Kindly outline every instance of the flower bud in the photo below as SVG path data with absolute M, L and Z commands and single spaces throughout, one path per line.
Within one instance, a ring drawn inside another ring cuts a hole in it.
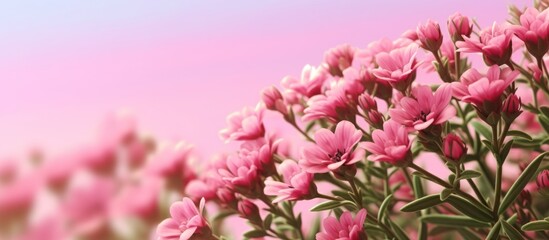
M 367 116 L 368 116 L 368 123 L 373 127 L 377 129 L 382 129 L 383 123 L 383 118 L 380 112 L 376 111 L 370 111 Z
M 538 175 L 536 183 L 538 187 L 538 190 L 542 191 L 543 190 L 549 190 L 549 170 L 546 169 L 541 172 Z
M 246 199 L 242 199 L 238 204 L 238 210 L 240 214 L 241 217 L 247 219 L 252 223 L 257 224 L 261 224 L 262 222 L 259 212 L 259 209 L 256 204 Z
M 234 207 L 235 205 L 235 193 L 227 188 L 220 188 L 219 190 L 218 188 L 216 195 L 220 202 L 225 205 L 232 206 Z
M 520 206 L 526 208 L 530 207 L 530 206 L 532 202 L 532 198 L 530 193 L 528 190 L 524 189 L 525 190 L 522 190 L 518 198 L 518 201 L 517 201 Z
M 444 138 L 443 143 L 443 152 L 444 156 L 451 160 L 456 162 L 460 161 L 462 157 L 466 154 L 467 150 L 467 148 L 465 144 L 461 139 L 461 138 L 456 135 L 452 133 L 450 133 Z
M 421 47 L 431 52 L 435 52 L 439 50 L 442 43 L 442 36 L 439 24 L 429 19 L 428 22 L 424 24 L 417 27 L 417 34 L 418 38 L 421 43 Z
M 262 100 L 265 105 L 267 109 L 281 112 L 283 115 L 287 114 L 287 109 L 285 104 L 284 103 L 284 99 L 282 95 L 279 90 L 275 87 L 271 86 L 265 89 L 264 89 L 261 95 Z
M 471 35 L 472 31 L 472 24 L 470 24 L 468 17 L 464 16 L 459 13 L 454 13 L 456 14 L 451 15 L 448 20 L 447 22 L 448 26 L 448 30 L 452 39 L 453 42 L 462 41 L 464 41 L 463 36 L 469 37 Z
M 377 103 L 370 95 L 366 94 L 361 94 L 358 99 L 359 105 L 360 108 L 365 112 L 367 112 L 371 110 L 377 110 Z
M 508 120 L 512 121 L 521 114 L 521 99 L 518 97 L 513 93 L 511 93 L 506 99 L 503 104 L 502 108 L 503 116 Z

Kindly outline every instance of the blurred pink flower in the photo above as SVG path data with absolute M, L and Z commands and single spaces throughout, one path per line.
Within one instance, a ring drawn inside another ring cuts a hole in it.
M 313 182 L 313 174 L 303 171 L 295 161 L 289 159 L 282 162 L 279 167 L 279 172 L 282 174 L 283 182 L 275 181 L 269 178 L 265 182 L 264 194 L 271 196 L 276 196 L 272 203 L 288 200 L 297 200 L 308 199 L 316 194 L 316 188 Z
M 356 129 L 352 123 L 347 121 L 342 121 L 338 123 L 334 133 L 327 129 L 319 129 L 314 136 L 316 144 L 307 146 L 303 149 L 302 158 L 299 163 L 307 172 L 314 173 L 324 173 L 337 170 L 344 165 L 352 165 L 361 160 L 364 155 L 364 151 L 361 149 L 353 150 L 354 146 L 359 142 L 362 136 L 362 132 Z
M 343 76 L 343 71 L 352 65 L 354 55 L 357 49 L 348 44 L 343 44 L 336 47 L 330 49 L 324 53 L 324 62 L 328 64 L 330 73 L 334 76 L 339 76 L 339 77 Z
M 412 128 L 416 130 L 423 130 L 433 125 L 439 125 L 445 122 L 449 119 L 455 116 L 455 110 L 453 107 L 449 107 L 449 103 L 452 97 L 452 90 L 451 86 L 447 84 L 443 84 L 438 88 L 434 94 L 429 86 L 419 85 L 413 88 L 411 97 L 404 97 L 400 100 L 399 105 L 394 108 L 389 110 L 389 114 L 393 120 L 409 128 Z
M 191 158 L 193 146 L 185 143 L 186 142 L 179 142 L 176 144 L 168 144 L 155 155 L 152 158 L 146 167 L 145 170 L 147 174 L 165 179 L 172 186 L 176 188 L 180 191 L 184 188 L 189 181 L 196 178 L 196 174 L 189 164 Z
M 419 40 L 421 44 L 421 47 L 429 51 L 434 52 L 438 51 L 441 45 L 443 40 L 442 35 L 439 24 L 436 21 L 429 20 L 424 24 L 422 24 L 417 27 L 417 35 Z
M 12 222 L 17 222 L 14 220 L 20 220 L 26 216 L 31 209 L 40 185 L 40 180 L 32 176 L 28 176 L 16 180 L 4 186 L 0 186 L 0 225 Z
M 549 49 L 549 10 L 545 10 L 540 13 L 537 9 L 530 7 L 524 11 L 520 17 L 520 25 L 512 26 L 514 32 L 525 44 L 529 52 L 537 58 L 541 59 L 545 55 Z
M 220 131 L 221 138 L 227 142 L 235 140 L 251 140 L 259 138 L 264 136 L 265 131 L 263 123 L 263 110 L 258 104 L 255 109 L 248 108 L 244 108 L 241 112 L 235 112 L 229 115 L 227 118 L 228 127 Z
M 367 239 L 367 237 L 363 227 L 366 217 L 367 213 L 365 209 L 361 209 L 356 215 L 354 219 L 349 211 L 345 212 L 340 216 L 339 221 L 334 217 L 330 216 L 323 220 L 322 224 L 323 230 L 322 232 L 316 234 L 316 240 L 363 240 Z
M 485 75 L 480 73 L 473 67 L 462 74 L 461 81 L 452 83 L 453 92 L 452 92 L 455 97 L 467 103 L 471 103 L 477 107 L 482 108 L 486 105 L 485 102 L 492 103 L 498 112 L 502 101 L 501 97 L 506 88 L 512 83 L 519 73 L 518 71 L 513 71 L 508 68 L 504 68 L 500 69 L 500 67 L 494 65 L 490 67 Z
M 383 125 L 383 130 L 377 129 L 373 131 L 372 136 L 373 142 L 364 142 L 359 145 L 371 153 L 369 160 L 386 162 L 398 166 L 404 166 L 410 159 L 410 151 L 411 143 L 408 137 L 408 133 L 406 127 L 393 120 L 388 120 Z
M 170 214 L 171 218 L 166 219 L 159 224 L 157 228 L 157 235 L 159 240 L 193 240 L 210 239 L 212 238 L 211 231 L 207 222 L 203 215 L 203 213 L 205 202 L 203 198 L 200 202 L 200 205 L 198 209 L 190 198 L 183 198 L 183 200 L 173 203 L 170 208 Z
M 365 67 L 371 69 L 375 68 L 379 64 L 377 58 L 379 54 L 384 53 L 388 53 L 396 49 L 407 47 L 415 42 L 408 38 L 402 38 L 395 41 L 392 41 L 386 38 L 384 38 L 377 41 L 368 44 L 367 48 L 358 50 L 355 52 L 354 61 L 353 65 L 359 69 Z
M 416 70 L 420 64 L 416 59 L 417 50 L 417 45 L 411 44 L 409 46 L 392 50 L 388 53 L 382 52 L 375 57 L 379 67 L 373 71 L 373 74 L 380 79 L 388 81 L 393 87 L 400 91 L 405 91 L 415 78 Z
M 32 224 L 28 230 L 18 239 L 21 240 L 54 240 L 67 239 L 71 239 L 64 230 L 62 220 L 57 216 L 51 216 L 41 220 L 36 224 Z
M 537 185 L 539 190 L 548 190 L 549 188 L 549 170 L 547 169 L 545 169 L 539 173 L 537 177 L 536 182 Z
M 485 61 L 489 65 L 499 65 L 508 64 L 512 53 L 511 34 L 508 28 L 507 28 L 502 25 L 497 25 L 495 22 L 492 27 L 484 29 L 479 33 L 478 39 L 474 39 L 463 35 L 464 41 L 456 41 L 456 45 L 459 49 L 459 51 L 469 53 L 482 53 Z
M 136 217 L 145 220 L 153 220 L 158 212 L 159 206 L 159 200 L 162 188 L 162 180 L 158 178 L 142 176 L 136 181 L 128 180 L 120 191 L 112 200 L 112 210 L 115 215 L 120 215 L 124 217 Z

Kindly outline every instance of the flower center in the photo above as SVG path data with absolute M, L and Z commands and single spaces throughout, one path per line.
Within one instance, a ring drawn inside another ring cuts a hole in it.
M 419 117 L 418 115 L 415 119 L 414 117 L 414 121 L 421 120 L 424 122 L 428 120 L 427 119 L 426 120 L 428 113 L 426 113 L 422 111 L 420 111 Z
M 341 157 L 343 156 L 344 152 L 343 152 L 338 149 L 336 153 L 334 155 L 328 154 L 328 155 L 332 161 L 333 162 L 337 162 L 341 161 Z

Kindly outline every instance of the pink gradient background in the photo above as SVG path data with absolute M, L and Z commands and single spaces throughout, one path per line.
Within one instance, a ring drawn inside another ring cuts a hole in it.
M 92 1 L 88 2 L 62 1 L 47 3 L 40 1 L 15 1 L 0 3 L 0 156 L 15 156 L 23 154 L 31 147 L 44 148 L 47 154 L 59 153 L 83 144 L 92 139 L 98 125 L 107 113 L 120 109 L 128 109 L 136 115 L 141 129 L 160 139 L 182 139 L 195 144 L 200 153 L 206 156 L 227 148 L 218 137 L 218 131 L 225 126 L 225 115 L 246 106 L 254 106 L 259 99 L 259 91 L 268 85 L 277 84 L 286 74 L 298 75 L 305 64 L 317 64 L 321 61 L 324 50 L 342 43 L 365 47 L 367 43 L 384 37 L 395 38 L 405 31 L 430 18 L 444 25 L 448 16 L 457 11 L 477 19 L 483 27 L 495 20 L 502 21 L 507 18 L 507 6 L 511 3 L 521 6 L 531 5 L 531 1 L 490 0 L 458 1 L 279 1 L 194 1 Z

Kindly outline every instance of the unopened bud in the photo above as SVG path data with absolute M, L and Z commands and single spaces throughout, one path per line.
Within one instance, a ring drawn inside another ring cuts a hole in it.
M 256 204 L 246 199 L 242 199 L 238 204 L 238 210 L 240 214 L 241 217 L 247 219 L 252 223 L 257 224 L 261 224 L 262 222 L 259 212 L 259 209 Z
M 521 99 L 518 97 L 513 93 L 511 93 L 506 99 L 503 104 L 502 108 L 503 116 L 509 120 L 513 121 L 513 120 L 521 114 Z
M 443 150 L 444 156 L 451 160 L 456 162 L 460 161 L 462 157 L 466 154 L 467 150 L 467 148 L 465 144 L 461 139 L 461 138 L 454 134 L 450 133 L 444 138 L 443 143 Z
M 468 17 L 464 16 L 459 13 L 455 13 L 449 17 L 447 24 L 448 24 L 448 30 L 452 39 L 453 42 L 460 41 L 464 41 L 463 36 L 469 37 L 471 35 L 472 31 L 472 24 L 470 24 Z
M 434 52 L 438 51 L 442 44 L 442 36 L 439 24 L 429 19 L 428 22 L 424 24 L 417 27 L 417 34 L 418 38 L 421 43 L 421 47 L 429 51 Z

